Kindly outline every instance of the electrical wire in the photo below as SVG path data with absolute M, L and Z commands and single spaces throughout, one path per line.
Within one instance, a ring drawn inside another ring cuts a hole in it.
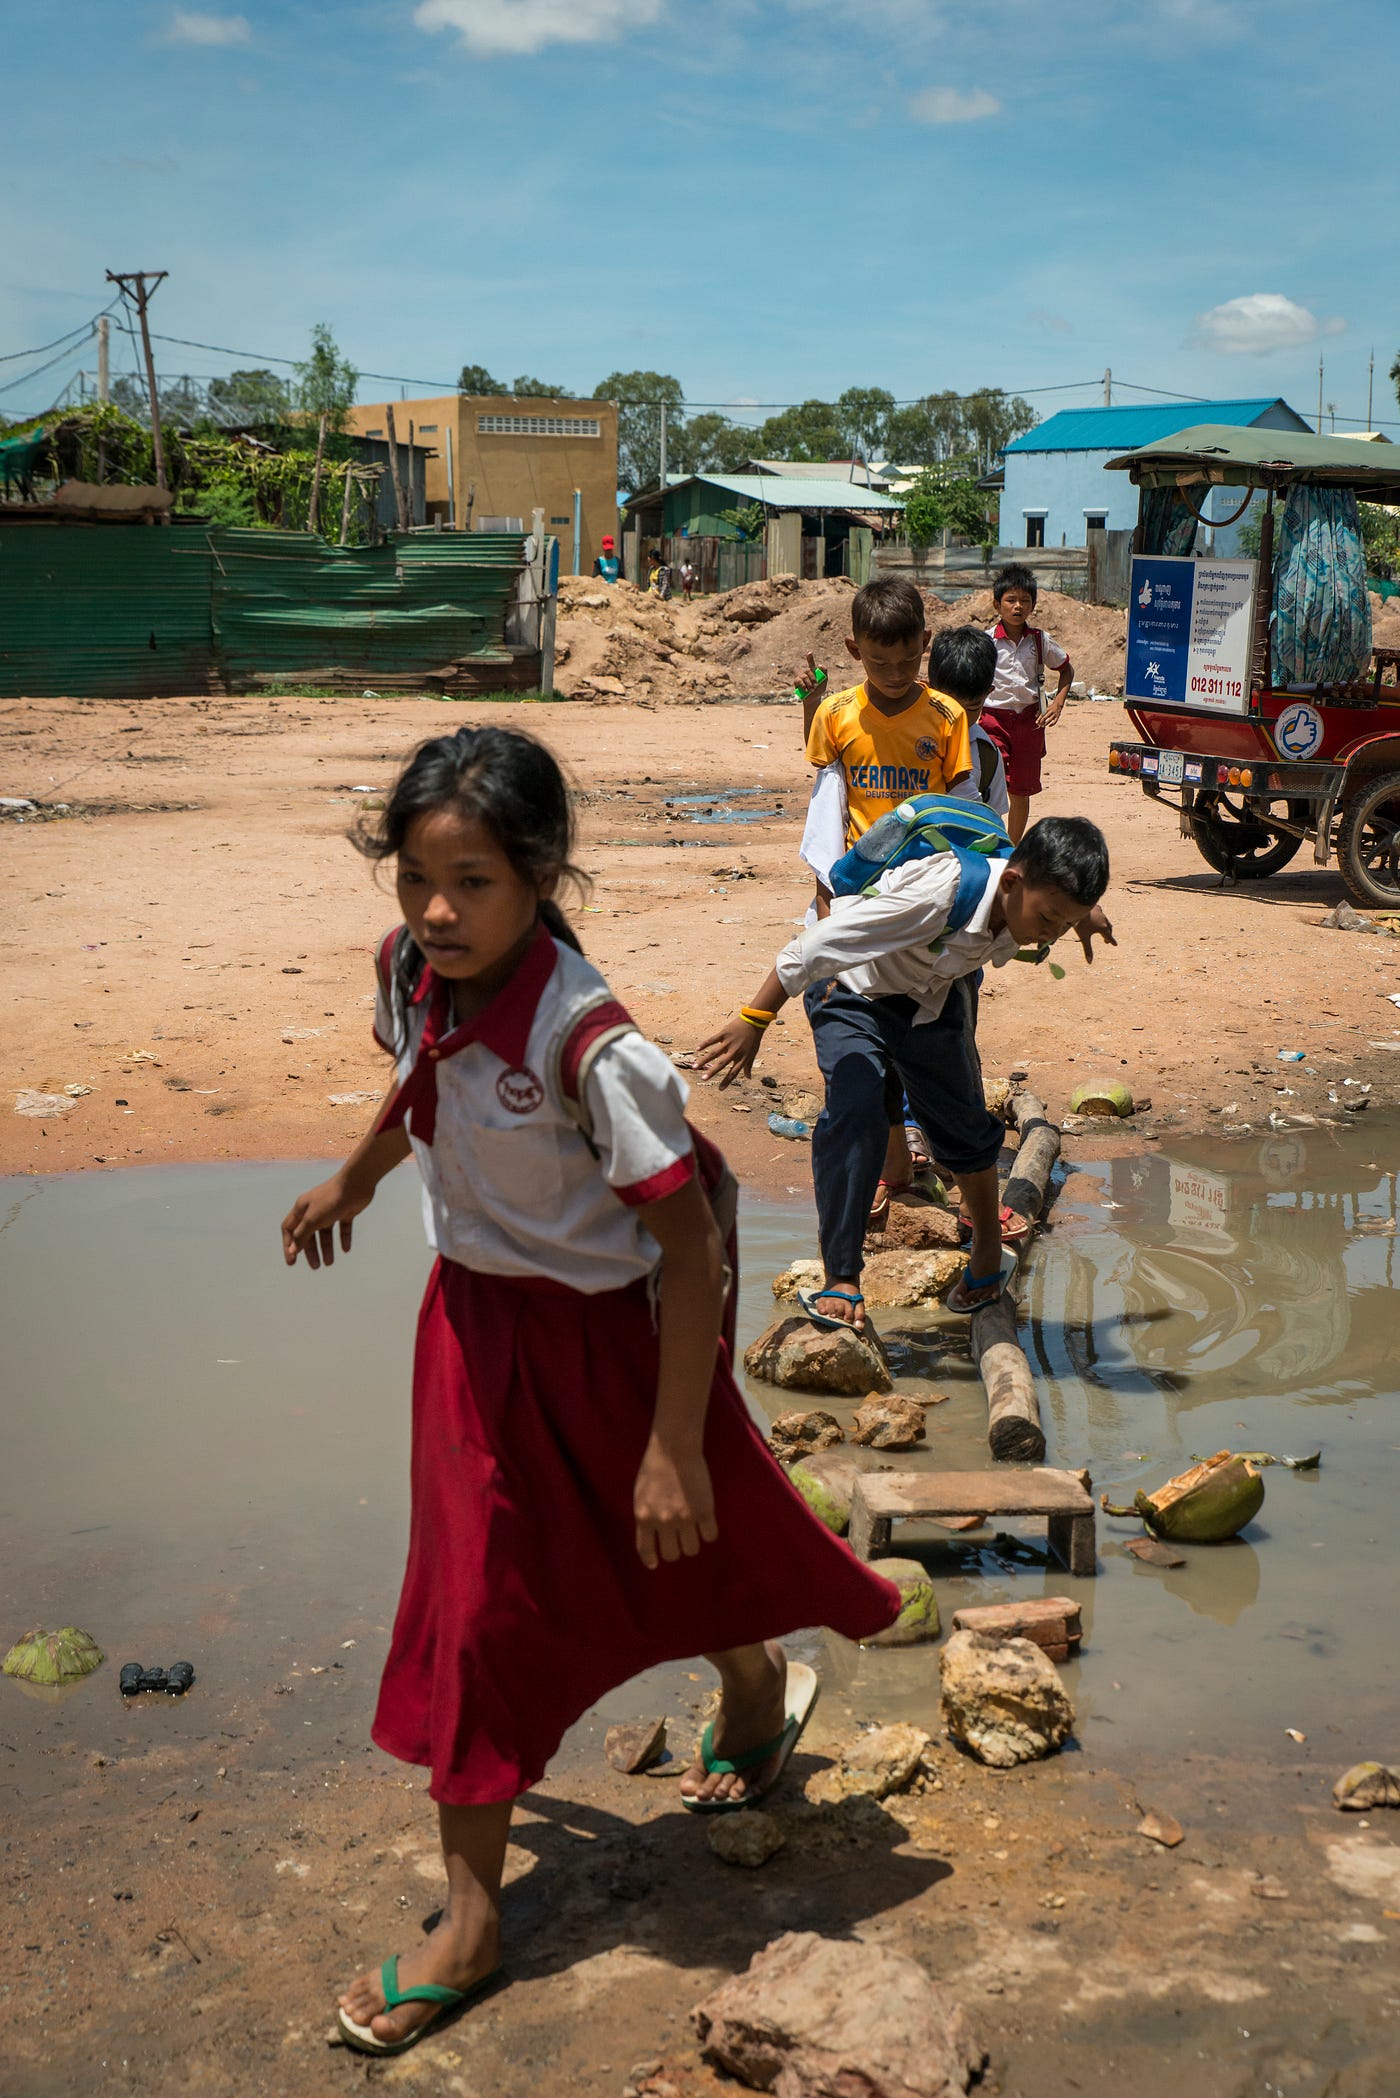
M 76 355 L 81 354 L 82 344 L 73 343 L 47 362 L 0 385 L 0 394 L 9 392 Z
M 49 343 L 24 351 L 0 354 L 0 364 L 16 361 L 33 356 L 40 356 L 79 337 L 90 335 L 95 328 L 97 320 L 111 314 L 118 302 L 114 300 L 111 305 L 79 326 Z

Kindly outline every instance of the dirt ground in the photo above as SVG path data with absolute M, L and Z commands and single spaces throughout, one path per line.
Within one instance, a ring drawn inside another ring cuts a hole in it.
M 3 791 L 70 812 L 0 823 L 3 955 L 9 994 L 0 1052 L 0 1171 L 45 1172 L 190 1158 L 336 1156 L 350 1146 L 388 1074 L 370 1036 L 373 943 L 395 913 L 344 834 L 417 738 L 452 727 L 464 709 L 444 702 L 253 697 L 119 703 L 49 700 L 10 704 L 0 716 Z M 1053 1108 L 1064 1109 L 1080 1080 L 1119 1077 L 1152 1106 L 1119 1141 L 1141 1142 L 1152 1127 L 1262 1127 L 1272 1114 L 1330 1116 L 1365 1083 L 1373 1107 L 1394 1100 L 1400 1067 L 1382 1043 L 1400 1038 L 1400 958 L 1389 939 L 1321 929 L 1319 920 L 1344 893 L 1339 876 L 1306 855 L 1267 883 L 1226 888 L 1177 831 L 1175 816 L 1105 770 L 1108 741 L 1128 728 L 1118 705 L 1074 701 L 1053 736 L 1043 811 L 1084 812 L 1104 824 L 1115 868 L 1107 903 L 1120 941 L 1086 970 L 1075 947 L 1064 980 L 1014 965 L 987 982 L 980 1039 L 993 1074 L 1020 1064 Z M 497 705 L 474 713 L 529 726 L 561 753 L 580 789 L 584 865 L 593 887 L 577 918 L 585 946 L 646 1029 L 680 1056 L 754 990 L 810 895 L 796 852 L 808 785 L 795 705 Z M 722 1095 L 697 1087 L 694 1109 L 752 1184 L 776 1195 L 806 1179 L 805 1154 L 766 1132 L 772 1077 L 784 1099 L 815 1082 L 810 1044 L 799 1012 L 771 1031 L 753 1083 Z M 1279 1063 L 1278 1051 L 1297 1048 L 1304 1064 Z
M 1137 2092 L 1144 2098 L 1389 2098 L 1400 2054 L 1393 1944 L 1400 1907 L 1400 1850 L 1330 1807 L 1333 1760 L 1325 1743 L 1268 1773 L 1173 1755 L 1117 1775 L 1071 1754 L 1027 1773 L 988 1773 L 939 1746 L 939 1790 L 882 1807 L 814 1808 L 787 1787 L 784 1852 L 753 1876 L 718 1862 L 664 1780 L 614 1777 L 588 1724 L 524 1809 L 510 1863 L 511 1986 L 398 2064 L 370 2064 L 329 2044 L 335 1986 L 397 1944 L 435 1907 L 439 1877 L 422 1783 L 365 1746 L 372 1689 L 338 1642 L 250 1691 L 191 1699 L 176 1728 L 104 1700 L 67 1708 L 39 1791 L 6 1799 L 0 1986 L 4 2090 L 16 2098 L 337 2093 L 373 2081 L 462 2098 L 617 2097 L 629 2082 L 682 2095 L 725 2088 L 698 2064 L 688 2009 L 785 1927 L 857 1935 L 913 1953 L 968 2004 L 992 2056 L 985 2091 L 1020 2098 Z M 369 1033 L 372 945 L 394 913 L 343 834 L 417 738 L 487 714 L 545 735 L 578 782 L 590 895 L 578 921 L 585 945 L 645 1027 L 681 1055 L 753 989 L 808 898 L 795 851 L 808 784 L 793 705 L 609 699 L 529 707 L 290 697 L 10 704 L 0 715 L 1 790 L 45 804 L 40 818 L 0 823 L 5 1010 L 0 1170 L 22 1175 L 187 1160 L 340 1156 L 386 1078 Z M 1122 1077 L 1150 1107 L 1113 1139 L 1066 1139 L 1071 1155 L 1150 1143 L 1157 1128 L 1267 1126 L 1270 1115 L 1339 1116 L 1347 1077 L 1394 1101 L 1400 962 L 1385 940 L 1319 928 L 1342 885 L 1308 860 L 1257 888 L 1223 888 L 1164 812 L 1104 770 L 1121 709 L 1082 701 L 1055 732 L 1044 810 L 1092 814 L 1109 832 L 1118 948 L 1065 974 L 1009 968 L 984 993 L 982 1040 L 990 1072 L 1021 1066 L 1057 1110 L 1083 1078 Z M 816 1072 L 800 1017 L 771 1032 L 759 1070 L 778 1082 L 694 1099 L 751 1187 L 806 1193 L 806 1150 L 768 1136 L 765 1110 L 810 1088 Z M 804 1780 L 859 1719 L 832 1682 L 794 1770 Z M 1188 1838 L 1169 1853 L 1133 1834 L 1140 1805 L 1177 1815 Z M 701 823 L 717 805 L 758 821 Z

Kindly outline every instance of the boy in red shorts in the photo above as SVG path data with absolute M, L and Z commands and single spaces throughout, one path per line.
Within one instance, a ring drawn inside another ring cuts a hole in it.
M 1030 798 L 1042 790 L 1041 763 L 1046 750 L 1045 730 L 1058 722 L 1073 678 L 1073 667 L 1064 649 L 1041 629 L 1029 624 L 1037 599 L 1037 584 L 1030 568 L 1016 563 L 999 570 L 992 586 L 999 617 L 989 632 L 998 652 L 995 682 L 982 711 L 981 726 L 1002 751 L 1009 799 L 1008 829 L 1013 842 L 1019 842 L 1028 823 Z M 1045 670 L 1058 671 L 1058 687 L 1047 704 L 1044 694 Z

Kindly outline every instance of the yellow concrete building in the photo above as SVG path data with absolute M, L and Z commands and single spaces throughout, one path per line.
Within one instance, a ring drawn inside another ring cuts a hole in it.
M 529 530 L 535 507 L 544 510 L 546 529 L 559 538 L 561 572 L 574 568 L 575 490 L 580 493 L 579 569 L 587 575 L 605 534 L 617 534 L 617 406 L 603 401 L 504 396 L 452 396 L 392 402 L 397 440 L 435 448 L 425 463 L 425 509 L 428 522 L 440 521 L 462 529 Z M 386 437 L 386 403 L 359 404 L 350 411 L 349 427 L 356 435 Z

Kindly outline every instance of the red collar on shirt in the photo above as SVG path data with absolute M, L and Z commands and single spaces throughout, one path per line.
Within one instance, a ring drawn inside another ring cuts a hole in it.
M 993 631 L 993 640 L 1006 640 L 1010 639 L 1001 620 L 998 621 Z M 1028 622 L 1023 630 L 1021 640 L 1033 635 L 1039 630 Z M 1019 642 L 1012 645 L 1019 646 Z
M 438 1063 L 478 1041 L 512 1070 L 522 1068 L 539 1000 L 557 965 L 557 948 L 542 919 L 516 971 L 490 1002 L 469 1020 L 451 1029 L 451 985 L 426 966 L 412 1002 L 429 1006 L 415 1064 L 379 1119 L 378 1132 L 408 1121 L 413 1135 L 431 1146 L 435 1136 Z

